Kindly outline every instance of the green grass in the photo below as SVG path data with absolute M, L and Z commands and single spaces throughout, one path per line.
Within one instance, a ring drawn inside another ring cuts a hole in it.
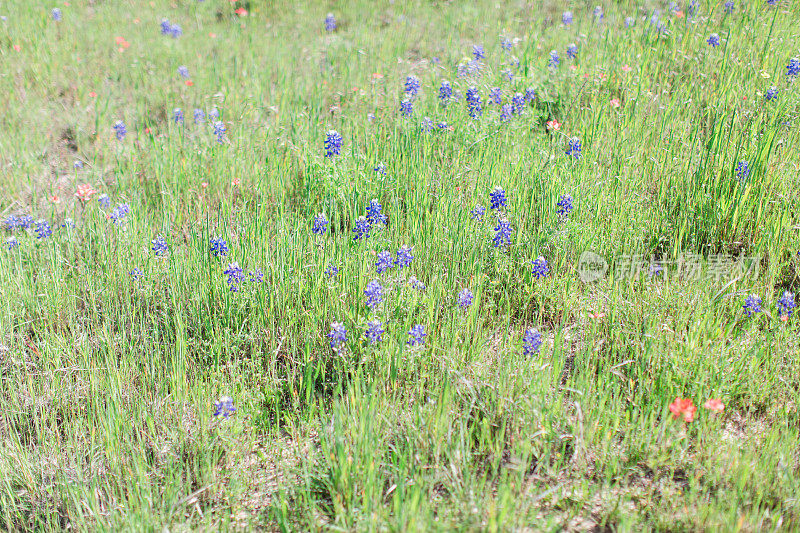
M 737 2 L 735 14 L 725 15 L 722 2 L 705 1 L 691 21 L 658 4 L 607 3 L 602 25 L 591 21 L 592 4 L 549 2 L 385 2 L 71 1 L 55 23 L 51 3 L 16 0 L 0 4 L 0 88 L 7 99 L 0 120 L 0 214 L 45 218 L 54 234 L 39 241 L 32 230 L 15 232 L 20 247 L 0 252 L 0 530 L 259 530 L 323 531 L 800 530 L 800 347 L 796 314 L 782 321 L 775 305 L 784 291 L 798 291 L 799 88 L 784 75 L 790 58 L 800 55 L 797 3 Z M 507 190 L 511 245 L 493 248 L 494 214 L 472 221 L 469 212 L 497 185 Z M 494 85 L 508 97 L 533 86 L 538 96 L 505 124 L 487 96 Z M 132 209 L 124 224 L 113 225 L 96 197 L 83 206 L 73 195 L 84 182 Z M 389 224 L 354 242 L 352 228 L 373 197 L 382 202 Z M 264 281 L 230 292 L 223 272 L 232 261 L 264 272 Z M 376 253 L 413 245 L 412 267 L 375 274 Z M 609 274 L 592 284 L 580 280 L 580 256 L 590 250 L 609 261 Z M 423 83 L 410 120 L 398 114 L 405 76 L 414 73 Z M 475 42 L 487 49 L 481 77 L 457 78 L 455 65 L 468 60 Z M 218 144 L 209 124 L 194 125 L 193 110 L 218 108 L 228 132 Z M 691 424 L 672 418 L 667 406 L 677 397 L 692 398 L 699 411 Z M 386 286 L 385 304 L 370 312 L 362 291 L 376 277 Z M 480 120 L 469 118 L 463 96 L 470 84 L 478 87 L 484 104 Z M 527 328 L 538 328 L 545 340 L 538 354 L 524 356 L 521 337 Z M 326 160 L 322 140 L 331 128 L 344 136 L 342 155 Z M 334 320 L 347 326 L 345 348 L 331 351 L 327 335 Z M 381 319 L 387 332 L 376 347 L 363 338 L 367 320 Z M 463 98 L 443 109 L 436 96 L 445 78 Z M 213 416 L 215 400 L 231 395 L 237 411 L 228 419 Z M 762 297 L 764 312 L 746 318 L 741 305 L 752 292 Z M 223 260 L 209 254 L 209 239 L 221 234 L 231 251 Z M 332 223 L 324 237 L 311 234 L 312 217 L 322 211 Z M 408 347 L 408 330 L 422 323 L 428 336 L 423 347 Z M 556 205 L 562 193 L 574 196 L 575 210 L 560 222 Z M 180 39 L 159 35 L 162 17 L 183 26 Z M 536 280 L 529 263 L 541 255 L 549 262 L 550 275 Z M 499 46 L 500 36 L 514 37 L 518 70 Z M 452 128 L 425 134 L 419 126 L 425 115 Z M 627 277 L 621 270 L 632 255 L 644 262 L 640 274 Z M 582 140 L 581 160 L 564 155 L 571 135 Z M 464 312 L 456 302 L 462 288 L 474 291 L 474 304 Z M 157 257 L 149 244 L 162 233 L 170 253 Z M 670 31 L 660 35 L 649 22 L 655 8 Z M 744 159 L 752 170 L 746 181 L 736 180 L 735 167 Z M 651 258 L 667 265 L 662 276 L 648 276 Z M 111 127 L 124 120 L 129 134 L 119 143 Z M 719 415 L 702 407 L 712 397 L 725 402 Z M 334 12 L 340 28 L 327 34 L 322 21 Z M 558 70 L 546 68 L 551 48 L 562 56 Z M 176 106 L 186 114 L 185 127 L 170 120 Z M 189 67 L 191 87 L 176 73 L 179 64 Z M 571 8 L 576 22 L 566 29 L 559 20 Z M 704 42 L 713 31 L 723 40 L 717 49 Z M 763 97 L 772 84 L 781 92 L 773 103 Z M 579 44 L 578 59 L 566 58 L 566 46 Z M 426 284 L 424 292 L 410 288 L 410 275 Z M 741 256 L 750 274 L 730 267 Z M 339 267 L 338 277 L 324 276 L 329 263 Z

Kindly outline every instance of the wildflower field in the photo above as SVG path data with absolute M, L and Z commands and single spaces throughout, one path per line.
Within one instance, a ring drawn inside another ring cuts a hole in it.
M 4 97 L 0 136 L 0 530 L 17 531 L 643 531 L 800 531 L 800 346 L 795 298 L 800 286 L 800 4 L 793 0 L 583 1 L 383 0 L 269 2 L 259 0 L 0 1 L 0 88 Z

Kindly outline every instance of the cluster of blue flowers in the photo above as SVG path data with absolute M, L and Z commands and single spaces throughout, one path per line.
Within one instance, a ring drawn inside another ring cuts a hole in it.
M 326 135 L 324 143 L 326 152 L 326 157 L 331 158 L 340 155 L 342 146 L 342 136 L 335 130 L 329 130 Z
M 174 38 L 180 37 L 183 33 L 182 29 L 180 25 L 176 23 L 170 23 L 169 19 L 163 18 L 160 24 L 161 30 L 161 34 L 166 36 L 170 36 Z
M 210 238 L 210 252 L 216 257 L 224 257 L 228 255 L 229 249 L 225 240 L 220 236 Z

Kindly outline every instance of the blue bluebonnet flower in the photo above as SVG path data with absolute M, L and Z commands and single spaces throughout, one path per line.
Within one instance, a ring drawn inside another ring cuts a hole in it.
M 509 39 L 507 37 L 503 36 L 500 40 L 500 44 L 502 49 L 506 51 L 510 51 L 511 50 L 513 46 L 513 42 Z
M 225 140 L 226 136 L 226 128 L 225 124 L 221 121 L 214 121 L 212 124 L 213 132 L 216 137 L 219 144 L 223 144 Z
M 409 267 L 414 258 L 411 247 L 405 246 L 401 246 L 398 250 L 396 254 L 395 264 L 400 268 Z
M 472 305 L 474 296 L 472 292 L 469 289 L 465 288 L 458 294 L 458 303 L 459 307 L 463 310 L 468 309 Z
M 732 14 L 734 11 L 735 7 L 735 3 L 731 0 L 727 0 L 724 5 L 724 9 L 727 14 Z
M 571 195 L 567 194 L 565 195 L 561 195 L 557 204 L 558 208 L 557 213 L 560 218 L 567 218 L 573 209 L 573 199 Z
M 76 170 L 80 170 L 84 168 L 84 162 L 81 160 L 75 160 L 73 164 L 73 166 Z
M 15 215 L 10 215 L 5 219 L 4 224 L 6 228 L 11 231 L 18 229 L 19 225 L 19 220 Z
M 376 166 L 375 166 L 373 170 L 377 173 L 383 176 L 387 175 L 386 167 L 387 168 L 386 164 L 383 162 L 378 162 Z
M 44 239 L 52 235 L 52 229 L 49 223 L 46 220 L 42 219 L 37 221 L 35 226 L 35 230 L 37 234 L 37 239 Z
M 711 47 L 716 47 L 720 45 L 720 38 L 718 34 L 717 33 L 713 33 L 708 37 L 707 42 Z
M 164 35 L 168 35 L 170 34 L 171 24 L 169 20 L 165 18 L 164 20 L 163 18 L 160 24 L 161 28 L 161 34 Z
M 625 28 L 629 28 L 634 24 L 635 20 L 633 17 L 626 17 L 624 20 L 624 22 Z
M 565 153 L 572 156 L 576 159 L 580 159 L 582 156 L 581 149 L 581 143 L 580 139 L 576 137 L 573 137 L 568 140 L 569 149 Z
M 74 221 L 73 219 L 68 217 L 64 221 L 61 226 L 63 228 L 70 229 L 75 227 Z
M 184 114 L 181 108 L 175 108 L 173 111 L 173 119 L 176 124 L 178 124 L 182 125 L 184 122 Z
M 151 242 L 152 246 L 152 250 L 156 256 L 161 256 L 166 254 L 168 250 L 168 246 L 164 236 L 160 234 Z
M 475 220 L 482 221 L 484 215 L 486 210 L 486 208 L 479 204 L 476 204 L 474 208 L 470 212 L 470 217 Z
M 482 45 L 479 45 L 475 44 L 477 45 L 473 45 L 473 55 L 475 59 L 476 60 L 480 60 L 484 58 L 485 58 L 485 56 L 484 49 Z
M 58 8 L 53 8 L 51 12 L 52 19 L 55 21 L 61 21 L 62 17 L 62 11 Z
M 110 198 L 107 194 L 103 193 L 98 196 L 98 201 L 103 208 L 107 208 L 109 207 L 111 202 Z
M 777 308 L 780 316 L 785 316 L 788 318 L 791 314 L 796 306 L 795 299 L 793 293 L 785 290 L 782 296 L 777 303 Z
M 233 404 L 233 399 L 229 396 L 223 396 L 214 404 L 215 410 L 213 416 L 216 417 L 221 416 L 226 419 L 232 414 L 236 412 L 236 409 Z
M 370 222 L 363 216 L 360 216 L 356 221 L 353 231 L 356 235 L 354 236 L 354 240 L 357 240 L 369 238 L 370 234 L 371 226 Z
M 337 275 L 338 275 L 339 269 L 333 263 L 329 263 L 327 267 L 324 272 L 324 273 L 328 278 L 332 278 Z
M 203 110 L 198 108 L 195 108 L 193 113 L 194 121 L 195 124 L 201 124 L 205 122 L 205 114 Z
M 227 256 L 229 249 L 225 240 L 221 236 L 217 236 L 210 239 L 210 252 L 216 257 Z
M 506 206 L 507 202 L 506 193 L 502 187 L 496 186 L 490 193 L 490 208 L 494 210 L 495 209 L 500 209 Z
M 18 216 L 10 215 L 5 222 L 6 228 L 12 231 L 23 229 L 27 229 L 33 226 L 34 222 L 33 218 L 29 215 L 22 215 Z
M 542 256 L 540 256 L 536 259 L 531 261 L 532 267 L 532 273 L 535 278 L 539 279 L 548 275 L 550 269 L 549 268 L 547 260 Z
M 391 252 L 387 250 L 377 253 L 377 260 L 375 264 L 377 273 L 381 274 L 387 270 L 393 268 L 394 266 L 393 258 Z
M 502 102 L 502 92 L 500 87 L 494 87 L 490 89 L 488 99 L 487 99 L 489 104 L 493 104 L 500 105 Z
M 649 22 L 651 26 L 655 25 L 660 24 L 660 13 L 658 10 L 654 10 Z
M 121 121 L 117 121 L 114 125 L 113 128 L 115 132 L 116 136 L 119 141 L 123 140 L 127 133 L 127 129 L 125 123 Z
M 176 39 L 180 37 L 183 33 L 181 26 L 179 24 L 175 23 L 176 24 L 171 24 L 169 30 L 169 35 L 174 38 Z
M 324 22 L 326 32 L 332 32 L 336 29 L 337 25 L 336 19 L 332 13 L 328 13 Z
M 530 102 L 536 98 L 536 93 L 534 87 L 530 87 L 525 90 L 525 99 L 526 103 Z
M 795 57 L 790 59 L 786 67 L 787 71 L 787 76 L 794 77 L 800 75 L 800 57 Z
M 385 331 L 381 322 L 377 320 L 367 322 L 367 328 L 365 332 L 365 337 L 369 340 L 372 345 L 375 345 L 382 340 L 382 336 Z
M 735 170 L 737 178 L 741 181 L 745 181 L 749 176 L 751 172 L 751 169 L 747 161 L 742 160 L 738 164 Z
M 330 340 L 330 344 L 331 348 L 335 350 L 339 348 L 345 344 L 347 339 L 346 334 L 347 333 L 344 324 L 337 322 L 333 322 L 331 325 L 331 329 L 327 336 L 328 336 Z
M 248 276 L 251 283 L 262 283 L 264 279 L 264 272 L 259 268 L 257 267 L 252 270 L 248 272 Z
M 312 229 L 312 233 L 319 235 L 323 234 L 327 231 L 327 227 L 329 223 L 324 214 L 321 213 L 315 216 Z
M 373 198 L 367 208 L 367 221 L 372 225 L 381 224 L 385 224 L 387 221 L 387 216 L 382 213 L 382 206 L 377 199 Z
M 326 134 L 324 142 L 324 146 L 326 151 L 326 156 L 328 158 L 340 155 L 342 146 L 342 142 L 343 138 L 336 130 L 329 130 Z
M 762 299 L 758 295 L 752 294 L 745 299 L 743 306 L 744 311 L 748 317 L 751 317 L 754 313 L 758 313 L 762 311 Z
M 420 80 L 416 76 L 412 75 L 408 75 L 405 81 L 404 88 L 405 86 L 405 91 L 409 96 L 413 98 L 418 94 L 420 87 Z
M 482 107 L 481 100 L 480 96 L 476 87 L 469 87 L 466 92 L 466 99 L 468 106 L 468 110 L 471 118 L 476 119 L 480 117 L 482 113 Z
M 431 132 L 434 128 L 433 121 L 428 117 L 424 117 L 420 125 L 421 130 L 423 133 L 427 133 Z
M 441 83 L 439 90 L 439 98 L 442 104 L 442 105 L 446 106 L 453 97 L 453 91 L 450 83 L 446 80 Z
M 227 276 L 227 281 L 229 288 L 231 292 L 237 292 L 239 289 L 239 284 L 244 280 L 245 276 L 244 272 L 237 262 L 229 263 L 228 268 L 222 272 Z
M 573 59 L 577 56 L 578 50 L 577 45 L 573 43 L 567 47 L 567 48 L 566 52 L 568 57 Z
M 573 23 L 573 15 L 571 11 L 566 11 L 562 13 L 562 23 L 567 26 Z
M 648 273 L 648 277 L 653 278 L 663 274 L 664 270 L 661 261 L 654 260 L 649 264 Z
M 405 99 L 400 102 L 400 111 L 403 116 L 408 117 L 413 116 L 413 105 L 412 101 L 408 99 Z
M 530 357 L 535 353 L 539 353 L 540 348 L 543 343 L 542 335 L 537 329 L 532 328 L 526 330 L 523 336 L 523 351 L 524 355 Z
M 693 17 L 699 10 L 699 5 L 698 0 L 691 0 L 691 1 L 687 9 L 687 14 L 689 18 Z
M 767 4 L 771 6 L 773 6 L 777 5 L 778 1 L 779 0 L 767 0 Z
M 595 21 L 599 22 L 604 18 L 604 14 L 603 10 L 601 6 L 596 6 L 593 11 L 593 17 L 597 20 Z
M 133 282 L 135 282 L 142 278 L 144 274 L 142 270 L 138 268 L 135 268 L 131 270 L 129 274 L 132 279 Z
M 18 240 L 13 236 L 11 236 L 6 239 L 5 243 L 8 249 L 8 250 L 12 250 L 20 245 L 19 244 Z
M 425 332 L 424 326 L 420 324 L 416 324 L 408 331 L 409 339 L 407 342 L 410 346 L 420 345 L 424 344 L 424 339 L 427 335 Z
M 443 121 L 439 121 L 441 122 L 437 123 L 437 128 L 440 130 L 444 130 L 448 129 L 448 125 L 447 122 Z
M 367 116 L 367 118 L 370 123 L 374 122 L 375 118 L 376 118 L 374 113 L 368 113 Z
M 501 109 L 500 118 L 501 122 L 505 122 L 511 119 L 513 112 L 514 114 L 514 107 L 510 104 L 504 104 Z
M 217 120 L 220 118 L 220 114 L 219 110 L 215 107 L 214 107 L 209 111 L 208 116 L 210 119 Z
M 525 105 L 525 96 L 521 93 L 518 92 L 513 95 L 511 99 L 511 103 L 513 108 L 513 114 L 519 115 L 523 113 Z
M 177 68 L 178 73 L 181 77 L 185 78 L 189 78 L 189 72 L 188 67 L 184 66 L 186 65 L 182 65 Z
M 514 76 L 513 71 L 509 69 L 505 69 L 502 73 L 504 78 L 505 77 L 507 81 L 511 82 L 514 80 Z
M 497 225 L 494 230 L 496 235 L 493 238 L 493 247 L 501 247 L 510 245 L 511 239 L 511 234 L 512 230 L 508 221 L 498 218 Z
M 108 216 L 109 220 L 110 220 L 115 224 L 123 224 L 126 218 L 130 212 L 130 206 L 126 203 L 119 203 L 115 208 Z
M 408 283 L 411 288 L 418 291 L 424 291 L 425 289 L 425 284 L 412 275 L 408 279 Z
M 368 283 L 364 291 L 367 298 L 366 304 L 369 308 L 374 310 L 383 300 L 383 287 L 377 279 L 375 279 Z
M 558 67 L 560 61 L 558 53 L 556 50 L 551 50 L 550 54 L 549 55 L 549 60 L 548 65 L 549 67 L 554 69 Z
M 766 91 L 765 95 L 765 99 L 768 101 L 772 101 L 778 98 L 779 91 L 778 90 L 775 86 L 772 86 Z

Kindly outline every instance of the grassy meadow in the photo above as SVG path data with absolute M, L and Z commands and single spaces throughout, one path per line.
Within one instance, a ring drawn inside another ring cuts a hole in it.
M 794 298 L 800 287 L 800 4 L 793 0 L 667 2 L 471 1 L 58 0 L 4 0 L 0 2 L 0 232 L 0 531 L 800 531 L 800 344 Z

